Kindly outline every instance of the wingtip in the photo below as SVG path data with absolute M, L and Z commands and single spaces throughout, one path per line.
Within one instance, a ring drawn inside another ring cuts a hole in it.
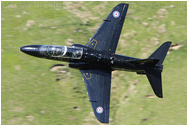
M 101 117 L 94 112 L 96 118 L 100 123 L 104 124 L 108 124 L 109 122 L 109 117 L 107 118 L 99 118 Z
M 96 118 L 100 123 L 107 124 L 109 123 L 109 119 L 101 118 L 99 117 L 101 116 L 96 115 L 95 111 L 94 113 Z
M 100 120 L 96 117 L 99 122 L 103 124 L 109 124 L 109 120 L 104 120 L 106 121 Z
M 121 3 L 116 6 L 118 6 L 123 5 L 124 7 L 124 5 L 129 6 L 129 4 L 125 3 Z

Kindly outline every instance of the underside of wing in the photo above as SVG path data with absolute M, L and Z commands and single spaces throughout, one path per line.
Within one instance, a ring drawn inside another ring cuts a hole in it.
M 126 4 L 122 3 L 113 8 L 113 9 L 104 21 L 96 32 L 90 40 L 86 45 L 87 46 L 94 49 L 101 51 L 103 51 L 107 52 L 111 54 L 115 53 L 116 49 L 119 39 L 121 32 L 128 8 L 128 4 Z
M 81 74 L 82 72 L 83 77 L 86 87 L 90 100 L 94 113 L 96 117 L 100 122 L 105 123 L 109 123 L 109 116 L 110 102 L 110 98 L 111 80 L 111 71 L 109 70 L 80 70 Z

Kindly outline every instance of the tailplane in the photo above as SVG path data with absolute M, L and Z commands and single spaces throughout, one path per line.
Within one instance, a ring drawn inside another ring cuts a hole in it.
M 163 65 L 162 65 L 168 51 L 170 47 L 171 43 L 172 42 L 166 42 L 162 44 L 148 59 L 159 60 L 154 67 L 154 69 L 150 70 L 145 70 L 145 73 L 147 77 L 154 92 L 159 98 L 163 98 L 162 87 L 162 79 L 161 75 L 163 67 Z
M 156 59 L 161 60 L 155 65 L 157 66 L 161 66 L 162 65 L 168 51 L 170 47 L 171 43 L 172 42 L 167 42 L 163 43 L 148 59 Z
M 146 72 L 146 75 L 154 92 L 159 98 L 163 98 L 162 87 L 162 85 L 161 72 L 159 71 L 150 70 L 149 72 L 148 70 L 144 72 Z

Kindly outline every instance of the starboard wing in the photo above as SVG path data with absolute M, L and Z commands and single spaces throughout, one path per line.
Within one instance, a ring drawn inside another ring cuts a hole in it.
M 90 40 L 86 45 L 87 46 L 94 49 L 101 51 L 103 51 L 107 52 L 111 54 L 115 53 L 118 42 L 121 32 L 123 26 L 124 20 L 126 16 L 128 8 L 129 5 L 127 4 L 122 3 L 113 8 L 109 15 L 107 17 L 96 32 Z
M 110 102 L 110 98 L 111 80 L 111 71 L 109 70 L 80 70 L 80 71 L 82 74 L 86 87 L 90 100 L 94 113 L 96 117 L 100 122 L 105 123 L 109 123 L 109 116 Z

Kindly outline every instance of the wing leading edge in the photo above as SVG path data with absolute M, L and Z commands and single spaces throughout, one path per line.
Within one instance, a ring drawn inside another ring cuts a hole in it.
M 111 80 L 111 70 L 80 70 L 80 71 L 82 74 L 86 87 L 90 100 L 94 113 L 96 117 L 100 122 L 105 123 L 109 123 L 109 116 L 110 102 L 110 98 Z
M 86 45 L 87 46 L 94 49 L 101 51 L 103 51 L 107 52 L 111 54 L 115 53 L 117 46 L 118 42 L 121 32 L 123 26 L 124 20 L 126 16 L 128 8 L 129 5 L 127 4 L 122 3 L 113 8 L 109 15 L 107 17 L 96 32 L 90 40 Z

